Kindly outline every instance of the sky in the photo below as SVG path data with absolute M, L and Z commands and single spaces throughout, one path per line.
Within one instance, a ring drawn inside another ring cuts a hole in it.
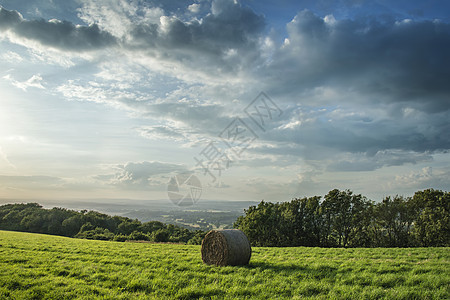
M 427 188 L 450 190 L 450 3 L 442 0 L 419 1 L 401 0 L 280 1 L 226 0 L 159 1 L 131 0 L 0 0 L 0 199 L 60 199 L 68 202 L 74 199 L 169 199 L 168 189 L 177 180 L 196 177 L 201 186 L 201 200 L 223 200 L 288 201 L 293 198 L 325 194 L 332 189 L 349 189 L 375 201 L 398 194 L 408 196 Z

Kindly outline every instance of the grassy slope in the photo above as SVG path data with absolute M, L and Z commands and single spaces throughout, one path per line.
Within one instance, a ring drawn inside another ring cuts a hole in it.
M 0 298 L 27 299 L 52 298 L 56 299 L 85 298 L 121 299 L 137 298 L 166 299 L 219 298 L 258 298 L 262 299 L 314 297 L 319 298 L 376 298 L 409 299 L 419 298 L 434 299 L 450 299 L 450 248 L 376 249 L 271 248 L 254 248 L 250 266 L 244 267 L 213 267 L 202 264 L 199 246 L 110 242 L 82 240 L 35 234 L 0 231 Z

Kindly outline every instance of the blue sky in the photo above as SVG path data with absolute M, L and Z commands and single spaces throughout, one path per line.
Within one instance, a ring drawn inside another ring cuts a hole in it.
M 202 199 L 284 201 L 296 197 L 323 195 L 335 188 L 352 190 L 377 201 L 388 195 L 410 195 L 424 188 L 449 189 L 450 175 L 450 8 L 446 1 L 366 1 L 362 0 L 322 1 L 170 1 L 114 0 L 102 1 L 0 0 L 0 199 L 91 199 L 95 198 L 166 199 L 169 179 L 176 174 L 190 172 L 199 178 L 203 187 Z M 269 98 L 257 98 L 263 90 Z M 232 132 L 246 132 L 238 138 Z

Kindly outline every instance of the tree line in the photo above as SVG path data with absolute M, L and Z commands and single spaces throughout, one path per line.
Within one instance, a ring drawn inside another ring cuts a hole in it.
M 45 209 L 40 205 L 36 203 L 29 203 L 25 204 L 9 204 L 0 206 L 0 229 L 27 232 L 48 234 L 79 238 L 102 240 L 124 241 L 131 240 L 183 243 L 192 244 L 200 244 L 206 232 L 198 230 L 192 231 L 182 227 L 170 224 L 164 224 L 158 221 L 151 221 L 143 223 L 126 217 L 116 216 L 111 216 L 94 211 L 83 210 L 79 212 L 62 208 Z
M 450 246 L 450 192 L 430 189 L 416 192 L 413 197 L 385 197 L 381 202 L 376 203 L 359 194 L 355 194 L 351 191 L 334 189 L 324 196 L 297 198 L 287 202 L 274 203 L 262 201 L 256 206 L 251 206 L 244 211 L 244 215 L 237 218 L 234 227 L 244 231 L 253 246 L 279 246 L 346 247 L 415 247 Z M 206 232 L 199 230 L 194 231 L 178 226 L 157 221 L 141 222 L 136 219 L 118 216 L 111 216 L 93 211 L 83 210 L 79 212 L 62 208 L 45 209 L 36 202 L 26 204 L 7 204 L 0 207 L 0 229 L 58 235 L 78 238 L 121 241 L 134 240 L 196 244 L 200 244 Z
M 340 191 L 336 188 L 323 197 L 320 196 L 297 198 L 289 202 L 274 203 L 262 201 L 256 206 L 252 206 L 245 210 L 245 215 L 238 218 L 233 226 L 245 232 L 253 246 L 279 246 L 348 247 L 415 247 L 450 246 L 450 193 L 438 190 L 429 189 L 416 192 L 413 197 L 396 196 L 392 197 L 385 197 L 381 202 L 376 203 L 359 194 L 355 194 L 349 190 Z

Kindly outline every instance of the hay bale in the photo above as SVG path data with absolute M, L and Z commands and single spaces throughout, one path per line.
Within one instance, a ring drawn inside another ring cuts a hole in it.
M 210 265 L 225 266 L 229 265 L 233 266 L 240 265 L 245 265 L 249 263 L 251 255 L 251 247 L 248 239 L 242 231 L 235 229 L 226 229 L 224 230 L 212 230 L 208 232 L 202 242 L 201 249 L 201 253 L 203 262 Z

